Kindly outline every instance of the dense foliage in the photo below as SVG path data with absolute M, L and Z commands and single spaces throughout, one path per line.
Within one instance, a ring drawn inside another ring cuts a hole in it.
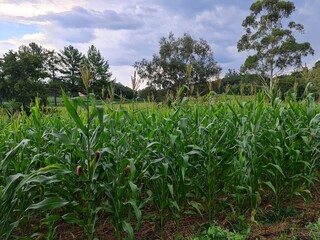
M 291 21 L 286 28 L 283 25 L 286 19 L 294 12 L 295 8 L 294 3 L 289 1 L 273 0 L 258 0 L 252 4 L 250 8 L 251 12 L 249 16 L 246 17 L 242 24 L 246 32 L 239 41 L 237 46 L 239 51 L 247 51 L 249 54 L 242 68 L 245 71 L 253 71 L 261 75 L 265 88 L 269 93 L 274 87 L 274 77 L 278 76 L 289 67 L 301 67 L 302 63 L 301 57 L 315 53 L 308 42 L 298 43 L 294 36 L 294 32 L 303 33 L 303 25 Z
M 54 235 L 54 230 L 57 223 L 62 221 L 79 225 L 86 231 L 89 240 L 95 237 L 97 219 L 101 217 L 111 221 L 120 238 L 123 229 L 131 240 L 145 218 L 154 221 L 161 232 L 169 219 L 174 219 L 178 222 L 181 217 L 192 212 L 206 216 L 210 222 L 216 219 L 220 212 L 228 209 L 236 215 L 249 211 L 263 211 L 260 207 L 262 200 L 268 202 L 272 208 L 277 209 L 285 202 L 292 202 L 296 197 L 307 199 L 311 196 L 310 187 L 319 179 L 320 109 L 310 94 L 302 103 L 291 100 L 284 102 L 275 96 L 269 104 L 261 93 L 251 102 L 240 102 L 236 100 L 216 101 L 208 95 L 208 102 L 193 104 L 186 98 L 176 100 L 172 107 L 159 109 L 152 104 L 145 110 L 132 112 L 107 107 L 96 107 L 94 103 L 78 98 L 70 100 L 63 93 L 64 103 L 69 115 L 53 114 L 48 116 L 41 113 L 39 105 L 33 106 L 31 116 L 22 115 L 0 119 L 0 237 L 12 239 L 15 234 L 22 236 L 29 232 L 31 222 L 35 219 L 48 226 L 45 233 L 33 223 L 34 234 L 42 236 Z
M 203 38 L 198 41 L 193 39 L 190 35 L 185 33 L 183 37 L 177 38 L 171 32 L 167 38 L 161 38 L 159 42 L 159 55 L 154 55 L 151 61 L 144 59 L 141 61 L 134 64 L 138 74 L 142 79 L 147 81 L 148 85 L 153 86 L 160 87 L 164 89 L 170 89 L 175 91 L 184 85 L 193 85 L 199 83 L 206 83 L 209 79 L 214 77 L 220 73 L 221 69 L 213 57 L 213 53 L 209 44 Z
M 100 51 L 93 46 L 89 48 L 87 55 L 82 54 L 78 49 L 72 46 L 65 47 L 60 53 L 46 49 L 32 42 L 27 46 L 21 46 L 17 52 L 11 51 L 5 54 L 3 58 L 0 62 L 0 101 L 8 101 L 15 102 L 19 109 L 21 104 L 26 108 L 29 108 L 30 103 L 34 101 L 36 97 L 41 98 L 44 105 L 48 95 L 56 97 L 60 94 L 62 88 L 72 96 L 78 96 L 79 92 L 84 93 L 85 90 L 81 78 L 79 69 L 85 61 L 88 61 L 92 72 L 95 77 L 92 81 L 90 92 L 95 92 L 97 97 L 102 97 L 102 89 L 108 87 L 112 76 L 109 70 L 109 64 L 101 55 Z

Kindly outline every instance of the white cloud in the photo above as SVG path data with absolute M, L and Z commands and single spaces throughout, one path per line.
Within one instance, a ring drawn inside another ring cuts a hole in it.
M 7 0 L 7 1 L 0 3 L 0 16 L 10 18 L 23 17 L 27 18 L 36 16 L 51 12 L 60 12 L 70 10 L 74 5 L 81 6 L 84 4 L 84 0 L 71 1 L 59 0 L 54 0 L 46 1 L 48 0 L 29 1 L 21 0 L 17 1 Z M 26 21 L 26 19 L 23 20 Z
M 212 48 L 216 59 L 226 72 L 228 68 L 238 70 L 245 58 L 245 53 L 238 53 L 236 46 L 237 42 L 244 33 L 241 24 L 243 20 L 249 13 L 249 1 L 235 0 L 226 0 L 222 1 L 214 0 L 185 1 L 175 0 L 128 0 L 124 1 L 114 0 L 79 0 L 75 1 L 57 0 L 0 0 L 0 21 L 5 22 L 31 24 L 39 26 L 34 33 L 25 35 L 20 38 L 9 37 L 5 40 L 0 41 L 0 56 L 11 49 L 17 50 L 20 45 L 26 45 L 33 41 L 46 48 L 59 50 L 70 44 L 78 48 L 81 52 L 85 53 L 90 45 L 95 45 L 109 63 L 112 72 L 117 81 L 129 86 L 131 85 L 130 78 L 134 71 L 132 65 L 143 58 L 151 59 L 153 54 L 157 54 L 159 49 L 158 43 L 161 37 L 167 37 L 171 30 L 177 38 L 187 31 L 196 39 L 202 38 L 208 41 Z M 320 16 L 317 11 L 320 7 L 320 0 L 295 0 L 297 10 L 293 16 L 293 20 L 305 26 L 306 34 L 297 38 L 302 41 L 309 41 L 316 50 L 315 57 L 306 58 L 307 63 L 314 63 L 319 57 L 319 31 L 315 31 L 315 24 L 320 21 Z
M 116 82 L 119 82 L 123 84 L 124 85 L 131 87 L 131 77 L 133 74 L 134 70 L 132 66 L 128 65 L 116 66 L 112 66 L 111 64 L 110 69 L 113 74 L 112 78 L 116 78 Z
M 45 34 L 41 33 L 36 33 L 32 34 L 27 34 L 20 38 L 12 38 L 4 41 L 0 41 L 0 56 L 1 56 L 6 53 L 10 50 L 17 50 L 17 47 L 23 45 L 27 45 L 32 42 L 36 42 L 37 43 L 42 42 L 44 41 L 46 37 Z

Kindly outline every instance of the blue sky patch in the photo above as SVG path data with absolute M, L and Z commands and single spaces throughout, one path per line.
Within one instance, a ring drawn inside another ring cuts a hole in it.
M 39 32 L 37 25 L 33 24 L 24 24 L 8 22 L 0 22 L 0 40 L 6 40 L 12 38 L 20 38 L 24 35 L 26 34 L 30 34 Z

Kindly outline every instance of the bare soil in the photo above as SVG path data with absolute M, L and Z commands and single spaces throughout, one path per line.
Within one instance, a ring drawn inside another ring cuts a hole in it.
M 274 219 L 272 215 L 274 208 L 264 201 L 260 207 L 263 211 L 263 214 L 257 213 L 255 218 L 256 222 L 250 220 L 251 213 L 244 214 L 246 226 L 252 226 L 248 238 L 249 240 L 282 239 L 290 239 L 294 238 L 302 240 L 310 239 L 306 227 L 309 222 L 315 223 L 320 216 L 320 183 L 318 183 L 311 189 L 312 199 L 306 202 L 301 198 L 296 199 L 293 204 L 294 208 L 293 214 L 288 216 L 280 214 L 280 218 Z M 135 239 L 142 240 L 153 240 L 157 239 L 164 240 L 174 240 L 191 239 L 207 229 L 210 225 L 206 216 L 194 215 L 186 215 L 181 218 L 179 227 L 173 219 L 167 222 L 162 233 L 158 230 L 154 222 L 150 220 L 144 220 L 139 231 L 135 233 Z M 70 240 L 74 239 L 81 240 L 86 240 L 87 238 L 82 228 L 75 225 L 62 222 L 56 225 L 56 240 Z M 96 234 L 100 240 L 109 240 L 118 239 L 111 222 L 107 220 L 107 217 L 102 215 L 98 222 Z M 224 228 L 228 228 L 233 231 L 232 227 L 237 225 L 237 218 L 230 219 L 230 211 L 220 212 L 216 220 L 217 224 Z M 46 232 L 46 228 L 33 222 L 32 228 L 44 233 Z M 283 208 L 289 207 L 290 203 L 283 203 Z M 44 239 L 40 235 L 36 240 Z M 264 220 L 261 215 L 265 218 Z

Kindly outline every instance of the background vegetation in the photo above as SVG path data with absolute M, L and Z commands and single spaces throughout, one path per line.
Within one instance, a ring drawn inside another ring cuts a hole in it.
M 302 30 L 304 26 L 292 22 L 284 29 L 282 23 L 295 9 L 292 2 L 261 0 L 251 5 L 251 14 L 242 22 L 246 32 L 238 43 L 238 51 L 249 51 L 249 56 L 240 71 L 229 69 L 224 77 L 220 78 L 221 68 L 215 60 L 209 44 L 203 39 L 195 40 L 188 34 L 176 38 L 173 33 L 159 41 L 159 54 L 155 54 L 151 60 L 144 59 L 133 64 L 136 70 L 131 78 L 132 87 L 128 88 L 111 79 L 108 63 L 94 46 L 90 46 L 86 55 L 70 45 L 58 53 L 33 43 L 8 52 L 0 62 L 0 161 L 0 237 L 4 239 L 21 238 L 56 239 L 59 225 L 80 227 L 86 239 L 101 237 L 97 230 L 102 221 L 112 226 L 116 237 L 132 239 L 150 222 L 160 238 L 166 238 L 164 230 L 169 221 L 173 221 L 179 232 L 184 217 L 197 216 L 210 225 L 204 237 L 219 239 L 244 239 L 250 236 L 251 228 L 262 222 L 276 221 L 283 216 L 298 215 L 295 204 L 298 200 L 309 203 L 314 195 L 312 191 L 319 181 L 320 161 L 319 147 L 320 131 L 319 85 L 320 61 L 312 67 L 302 66 L 302 57 L 314 52 L 308 43 L 297 43 L 292 30 Z M 319 221 L 302 226 L 312 239 L 319 235 Z M 222 216 L 231 223 L 228 230 L 222 229 L 216 221 Z M 138 90 L 143 81 L 148 85 L 145 89 Z M 48 103 L 61 107 L 44 107 Z

